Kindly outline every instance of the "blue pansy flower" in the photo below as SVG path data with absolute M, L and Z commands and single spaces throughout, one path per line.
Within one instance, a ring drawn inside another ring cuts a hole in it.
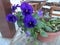
M 41 10 L 40 10 L 37 12 L 39 16 L 40 17 L 42 18 L 43 16 L 43 11 Z
M 26 31 L 26 35 L 28 38 L 31 34 L 30 31 Z
M 30 15 L 33 13 L 33 9 L 31 5 L 30 6 L 27 2 L 23 2 L 21 5 L 22 14 L 25 16 Z
M 13 13 L 14 11 L 15 13 L 15 9 L 16 11 L 17 7 L 20 7 L 18 3 L 17 5 L 13 5 L 11 9 Z
M 18 8 L 14 5 L 14 7 L 13 5 L 11 9 L 13 13 L 14 12 L 16 11 L 14 10 Z
M 24 23 L 25 27 L 30 28 L 32 28 L 36 26 L 37 20 L 31 16 L 29 15 L 24 18 Z
M 6 18 L 7 21 L 13 23 L 14 23 L 19 19 L 17 17 L 11 14 L 8 14 Z

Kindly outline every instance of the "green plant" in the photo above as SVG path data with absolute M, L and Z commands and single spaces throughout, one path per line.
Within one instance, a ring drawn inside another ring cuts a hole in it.
M 22 30 L 26 33 L 26 36 L 28 37 L 28 36 L 32 36 L 34 39 L 37 39 L 37 35 L 39 32 L 42 37 L 48 37 L 48 35 L 47 32 L 56 32 L 59 31 L 60 28 L 60 19 L 59 18 L 52 18 L 48 16 L 43 16 L 43 11 L 41 10 L 38 11 L 39 12 L 33 13 L 33 9 L 32 6 L 25 2 L 22 3 L 21 6 L 18 6 L 18 5 L 15 7 L 14 5 L 13 9 L 15 9 L 17 7 L 21 8 L 22 11 L 20 12 L 19 10 L 18 12 L 14 12 L 14 15 L 13 14 L 10 14 L 7 16 L 8 21 L 15 23 L 16 20 L 19 27 L 22 27 Z M 18 18 L 18 21 L 17 18 Z M 14 16 L 14 15 L 16 15 Z M 13 10 L 14 11 L 14 10 Z M 13 16 L 12 15 L 13 15 Z M 48 20 L 47 20 L 48 19 Z
M 18 15 L 15 15 L 20 18 L 17 22 L 18 25 L 22 27 L 22 30 L 26 31 L 26 30 L 29 30 L 31 32 L 32 35 L 31 36 L 33 36 L 34 38 L 37 38 L 37 32 L 40 32 L 40 35 L 44 37 L 48 37 L 48 35 L 47 32 L 56 32 L 56 31 L 59 31 L 60 28 L 58 28 L 60 26 L 60 19 L 57 18 L 54 19 L 54 18 L 52 18 L 50 19 L 50 18 L 47 18 L 47 19 L 49 19 L 48 21 L 46 22 L 46 17 L 45 18 L 40 18 L 40 17 L 39 18 L 37 13 L 33 14 L 33 16 L 35 19 L 37 19 L 37 23 L 35 27 L 30 29 L 30 28 L 26 28 L 24 26 L 22 18 L 23 19 L 23 16 L 22 15 L 21 12 L 18 12 Z M 20 15 L 18 16 L 18 15 Z M 58 25 L 57 25 L 58 24 Z

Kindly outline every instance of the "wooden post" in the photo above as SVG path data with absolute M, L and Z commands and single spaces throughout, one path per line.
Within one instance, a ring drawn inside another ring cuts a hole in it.
M 0 0 L 0 32 L 1 32 L 3 37 L 8 38 L 12 38 L 14 35 L 16 31 L 15 28 L 14 24 L 7 22 L 6 19 L 7 14 L 11 13 L 11 11 L 10 0 Z

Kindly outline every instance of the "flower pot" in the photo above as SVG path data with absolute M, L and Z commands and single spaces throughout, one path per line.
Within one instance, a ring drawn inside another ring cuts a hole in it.
M 49 42 L 53 41 L 56 37 L 60 35 L 60 31 L 58 32 L 53 33 L 47 32 L 48 36 L 49 37 L 42 37 L 38 32 L 37 39 L 44 42 Z

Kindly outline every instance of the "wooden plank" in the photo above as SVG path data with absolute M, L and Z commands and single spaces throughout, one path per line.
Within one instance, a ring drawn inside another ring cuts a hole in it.
M 10 0 L 0 0 L 0 32 L 1 32 L 3 37 L 8 38 L 12 38 L 16 31 L 15 28 L 14 24 L 10 23 L 9 24 L 6 20 L 6 17 L 8 13 L 11 13 Z

